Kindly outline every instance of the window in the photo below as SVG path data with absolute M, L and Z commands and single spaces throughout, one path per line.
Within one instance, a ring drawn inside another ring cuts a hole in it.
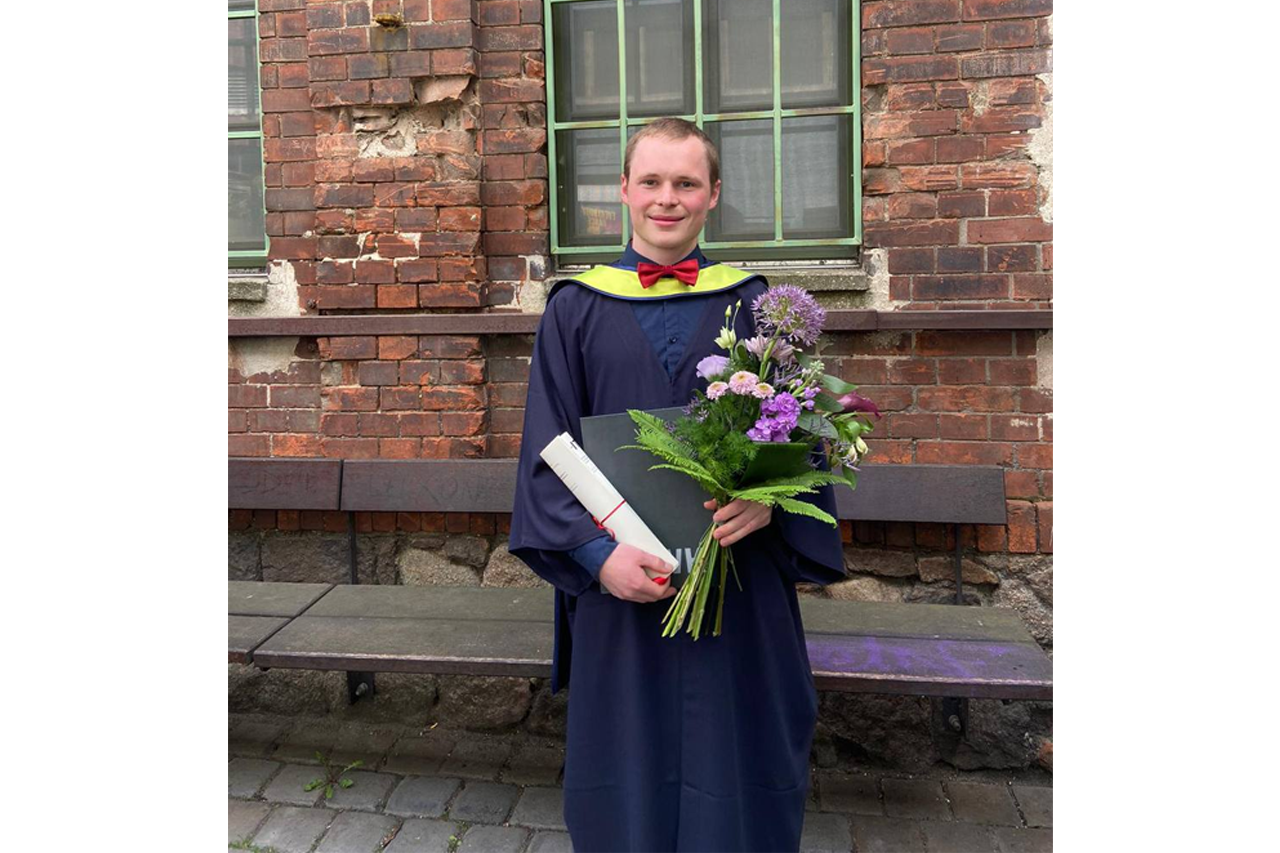
M 233 267 L 257 267 L 265 265 L 267 249 L 265 229 L 264 184 L 259 92 L 258 38 L 256 0 L 229 0 L 228 155 L 229 264 Z
M 720 151 L 722 190 L 719 204 L 709 215 L 699 244 L 713 254 L 746 260 L 853 257 L 861 240 L 859 57 L 860 0 L 786 0 L 784 17 L 782 0 L 545 0 L 549 61 L 547 66 L 552 250 L 562 262 L 583 263 L 615 257 L 630 235 L 628 212 L 618 197 L 618 181 L 627 137 L 656 116 L 677 115 L 699 124 Z

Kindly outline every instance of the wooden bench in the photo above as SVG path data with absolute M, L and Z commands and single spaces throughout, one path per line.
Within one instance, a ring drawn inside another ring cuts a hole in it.
M 322 590 L 281 589 L 327 585 L 231 582 L 233 656 L 257 666 L 348 671 L 354 695 L 372 687 L 372 672 L 401 672 L 550 677 L 552 651 L 552 590 L 355 585 L 355 524 L 350 520 L 353 582 Z M 818 689 L 949 697 L 1051 700 L 1052 664 L 1013 611 L 997 608 L 839 601 L 801 597 L 801 607 L 815 679 Z M 856 490 L 838 489 L 838 517 L 845 519 L 948 523 L 955 526 L 956 602 L 962 602 L 959 524 L 1004 524 L 1005 518 L 1003 471 L 998 467 L 866 465 Z M 336 504 L 351 519 L 360 511 L 510 512 L 514 492 L 516 460 L 349 460 L 341 462 Z M 330 485 L 316 469 L 277 467 L 271 477 L 257 472 L 257 464 L 297 466 L 302 460 L 232 460 L 232 504 L 260 501 L 244 482 L 272 483 L 271 499 L 298 500 L 299 483 L 309 483 L 307 497 L 321 504 Z M 959 727 L 964 708 L 958 707 L 947 716 Z M 251 606 L 246 603 L 254 588 L 263 589 Z

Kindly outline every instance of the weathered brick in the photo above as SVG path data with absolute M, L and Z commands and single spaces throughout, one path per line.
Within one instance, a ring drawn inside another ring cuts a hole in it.
M 987 250 L 987 270 L 993 272 L 1020 272 L 1033 271 L 1038 268 L 1038 260 L 1035 245 L 1003 245 L 993 246 Z
M 437 283 L 419 285 L 419 303 L 420 307 L 439 308 L 477 308 L 483 305 L 483 287 L 477 283 Z
M 886 34 L 886 48 L 888 53 L 892 55 L 933 53 L 934 47 L 933 29 L 929 27 L 918 27 L 916 28 L 896 28 L 889 30 Z
M 910 139 L 908 140 L 897 140 L 887 143 L 887 150 L 886 161 L 891 165 L 911 165 L 932 164 L 935 159 L 935 139 Z
M 319 339 L 319 347 L 322 359 L 328 360 L 371 359 L 377 359 L 377 336 L 336 336 Z
M 1038 203 L 1036 190 L 1032 188 L 1013 190 L 992 190 L 989 195 L 988 202 L 989 216 L 1022 216 L 1036 214 L 1038 207 Z
M 992 107 L 980 115 L 974 114 L 967 114 L 962 117 L 960 124 L 960 131 L 966 133 L 1000 133 L 1021 132 L 1040 127 L 1044 121 L 1039 110 L 1021 106 Z
M 955 165 L 904 166 L 900 170 L 902 187 L 908 190 L 936 192 L 955 189 L 960 185 Z
M 983 248 L 963 246 L 961 247 L 938 247 L 937 270 L 941 273 L 981 272 L 983 268 Z
M 408 51 L 398 52 L 390 56 L 390 74 L 397 77 L 426 77 L 432 74 L 431 65 L 432 51 L 424 50 L 422 51 Z
M 887 210 L 890 219 L 935 219 L 937 211 L 937 199 L 936 195 L 924 193 L 899 193 L 889 197 Z
M 936 51 L 941 52 L 954 52 L 978 50 L 983 47 L 984 39 L 984 27 L 980 24 L 958 24 L 947 26 L 939 26 L 935 30 Z
M 398 281 L 408 283 L 436 281 L 438 275 L 437 262 L 433 259 L 407 259 L 398 261 L 396 265 Z
M 476 50 L 469 48 L 439 49 L 432 51 L 432 65 L 433 73 L 437 75 L 460 75 L 475 76 L 477 72 L 477 56 Z
M 908 83 L 906 84 L 890 84 L 886 86 L 885 99 L 885 106 L 891 112 L 907 111 L 931 109 L 935 105 L 934 90 L 934 83 Z
M 863 85 L 877 85 L 884 83 L 932 80 L 947 80 L 959 78 L 960 65 L 954 56 L 925 56 L 921 57 L 901 57 L 866 60 L 863 64 Z M 988 74 L 987 76 L 1013 76 L 1010 74 L 1000 75 Z M 985 76 L 974 74 L 966 74 L 966 76 Z M 1040 73 L 1038 72 L 1019 72 L 1023 73 Z
M 481 207 L 450 207 L 440 208 L 438 215 L 438 226 L 440 231 L 478 231 L 481 226 Z
M 964 189 L 1007 188 L 1035 186 L 1038 176 L 1038 169 L 1033 163 L 1025 162 L 981 162 L 960 164 L 960 184 Z
M 962 0 L 962 16 L 964 20 L 982 20 L 1044 16 L 1052 13 L 1052 0 Z
M 968 239 L 970 243 L 1007 243 L 1044 242 L 1052 239 L 1052 225 L 1037 217 L 1019 218 L 971 220 L 968 223 Z
M 1029 502 L 1013 500 L 1006 500 L 1006 511 L 1008 535 L 1008 550 L 1013 553 L 1036 553 L 1036 544 L 1037 532 L 1034 506 Z
M 937 140 L 936 159 L 938 163 L 961 163 L 984 159 L 987 141 L 981 136 L 955 136 Z
M 957 127 L 956 113 L 952 111 L 926 111 L 915 113 L 893 113 L 877 116 L 872 116 L 864 119 L 864 131 L 867 138 L 871 139 L 933 136 L 954 133 Z
M 988 49 L 1034 47 L 1037 42 L 1037 35 L 1036 22 L 1031 20 L 1019 20 L 1017 21 L 1002 21 L 989 24 L 986 28 L 986 45 Z
M 483 51 L 537 51 L 543 49 L 542 26 L 512 26 L 510 27 L 484 27 L 479 30 L 478 48 Z
M 373 81 L 369 103 L 383 105 L 411 104 L 414 98 L 412 83 L 407 79 L 396 78 Z
M 984 216 L 986 212 L 986 201 L 982 192 L 972 191 L 939 193 L 938 214 L 940 218 L 963 218 Z
M 966 411 L 983 412 L 993 412 L 1012 411 L 1014 407 L 1014 397 L 1012 389 L 1001 387 L 971 386 L 942 386 L 920 388 L 918 394 L 918 407 L 925 411 L 958 413 Z
M 1009 282 L 1007 276 L 995 275 L 952 275 L 950 276 L 916 276 L 913 285 L 913 296 L 920 300 L 988 299 L 1007 298 L 1009 294 Z
M 466 254 L 474 254 L 480 246 L 480 234 L 476 232 L 452 232 L 449 233 L 422 234 L 419 240 L 418 254 L 422 257 L 435 257 L 443 255 Z
M 411 48 L 416 49 L 461 48 L 473 47 L 473 27 L 470 21 L 459 20 L 426 24 L 416 24 L 408 26 Z
M 867 28 L 875 28 L 908 26 L 920 24 L 953 22 L 959 20 L 959 10 L 954 0 L 915 0 L 911 2 L 898 2 L 898 0 L 887 0 L 887 2 L 867 2 L 862 5 L 862 14 L 863 26 Z
M 1049 50 L 1036 48 L 1028 50 L 988 52 L 965 57 L 961 60 L 960 67 L 961 76 L 968 78 L 1012 77 L 1041 74 L 1053 70 Z

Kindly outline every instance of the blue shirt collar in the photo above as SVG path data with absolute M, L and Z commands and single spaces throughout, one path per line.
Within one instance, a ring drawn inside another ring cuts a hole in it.
M 623 253 L 619 259 L 611 264 L 612 266 L 635 270 L 638 262 L 656 263 L 635 250 L 629 240 Z M 705 267 L 713 263 L 703 255 L 699 247 L 696 244 L 692 251 L 681 260 L 692 258 L 697 260 L 700 268 Z

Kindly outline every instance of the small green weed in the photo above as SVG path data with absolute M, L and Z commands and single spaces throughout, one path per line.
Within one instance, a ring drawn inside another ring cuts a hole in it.
M 332 798 L 335 786 L 345 789 L 355 785 L 354 780 L 347 778 L 343 778 L 345 774 L 354 769 L 362 766 L 363 762 L 358 759 L 339 769 L 318 751 L 314 755 L 323 765 L 325 772 L 325 777 L 319 777 L 304 785 L 304 791 L 309 792 L 324 786 L 324 796 L 326 800 Z

